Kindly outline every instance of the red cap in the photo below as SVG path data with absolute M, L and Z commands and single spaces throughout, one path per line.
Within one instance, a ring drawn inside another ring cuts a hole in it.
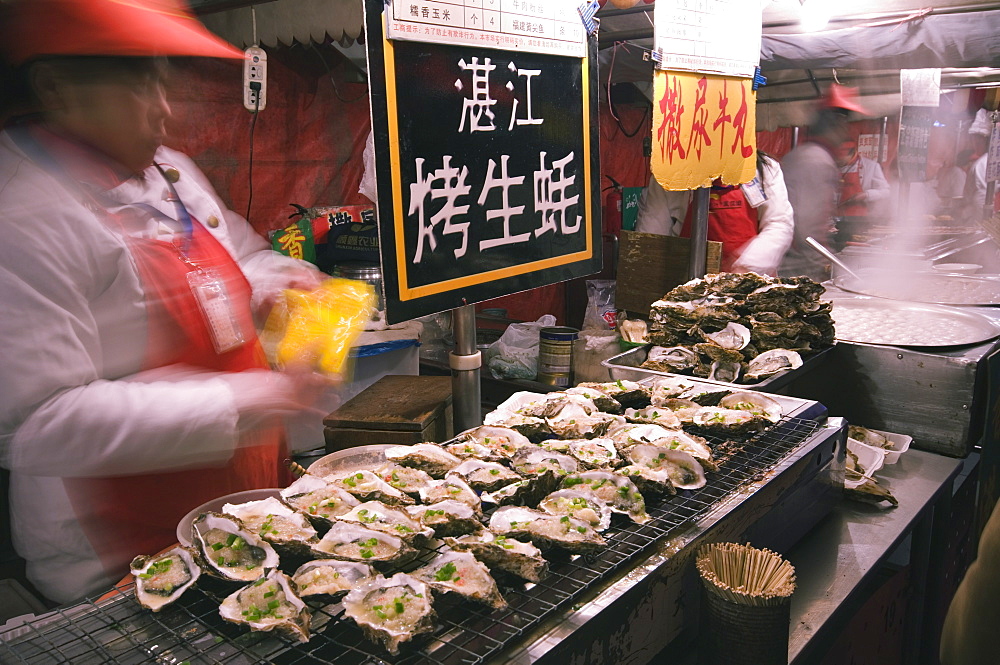
M 17 66 L 40 56 L 198 56 L 243 59 L 243 52 L 209 32 L 190 12 L 183 0 L 20 0 L 9 5 L 0 28 L 0 47 L 12 65 Z
M 870 112 L 858 102 L 859 93 L 858 89 L 844 86 L 832 82 L 823 101 L 824 108 L 837 108 L 856 112 L 863 115 L 870 115 Z

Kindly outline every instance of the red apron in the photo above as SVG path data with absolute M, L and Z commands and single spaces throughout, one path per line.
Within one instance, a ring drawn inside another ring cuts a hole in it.
M 758 234 L 758 219 L 757 210 L 748 203 L 741 187 L 721 187 L 712 185 L 709 201 L 708 230 L 707 240 L 722 242 L 721 269 L 724 273 L 730 271 L 738 256 L 737 252 L 748 242 Z M 689 205 L 680 237 L 690 238 L 693 205 Z
M 233 457 L 224 466 L 119 477 L 65 479 L 65 486 L 85 532 L 111 579 L 120 579 L 127 571 L 130 560 L 138 554 L 153 554 L 176 542 L 175 529 L 180 519 L 192 509 L 212 499 L 242 490 L 284 486 L 288 479 L 280 463 L 285 457 L 285 443 L 281 427 L 260 428 L 243 436 Z M 250 286 L 231 254 L 195 219 L 187 259 L 203 268 L 212 267 L 225 283 L 247 342 L 223 354 L 216 353 L 208 328 L 186 278 L 191 269 L 173 243 L 156 240 L 130 240 L 130 249 L 146 292 L 150 335 L 146 363 L 147 369 L 179 364 L 227 372 L 267 367 L 265 357 L 255 335 L 250 308 Z
M 839 193 L 839 202 L 845 202 L 858 195 L 864 192 L 861 182 L 861 163 L 859 161 L 853 170 L 841 174 L 841 183 Z M 847 217 L 852 216 L 864 216 L 868 214 L 868 207 L 866 202 L 854 202 L 849 204 L 841 203 L 838 207 L 839 215 Z

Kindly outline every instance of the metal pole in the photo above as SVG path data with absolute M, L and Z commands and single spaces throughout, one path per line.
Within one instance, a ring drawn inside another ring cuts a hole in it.
M 797 126 L 793 126 L 792 130 L 791 149 L 797 147 L 799 143 L 799 138 L 800 128 Z
M 878 138 L 877 147 L 877 157 L 875 161 L 881 164 L 883 160 L 883 154 L 884 147 L 883 142 L 887 142 L 888 139 L 887 134 L 887 129 L 888 117 L 883 115 L 882 119 L 881 130 Z
M 690 243 L 690 258 L 688 279 L 702 278 L 706 273 L 707 261 L 707 242 L 709 202 L 710 188 L 702 187 L 694 190 L 694 202 Z
M 452 370 L 452 383 L 454 422 L 454 428 L 456 433 L 479 426 L 482 421 L 480 373 L 481 354 L 476 347 L 476 326 L 474 305 L 464 305 L 452 310 L 453 330 L 456 345 L 455 351 L 450 354 L 450 366 Z

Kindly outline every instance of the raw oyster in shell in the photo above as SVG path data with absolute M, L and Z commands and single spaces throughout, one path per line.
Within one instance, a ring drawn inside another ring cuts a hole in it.
M 447 471 L 459 464 L 461 460 L 438 445 L 427 443 L 420 443 L 407 446 L 397 446 L 386 449 L 384 455 L 388 461 L 407 467 L 415 468 L 424 471 L 434 478 L 443 478 Z
M 565 515 L 555 516 L 544 512 L 516 506 L 506 506 L 496 510 L 490 518 L 489 527 L 495 534 L 511 537 L 525 537 L 537 546 L 543 549 L 555 546 L 573 553 L 585 553 L 599 550 L 607 544 L 603 537 L 585 521 Z
M 355 523 L 337 521 L 313 549 L 316 556 L 320 558 L 332 558 L 363 563 L 397 564 L 406 561 L 415 555 L 416 551 L 405 542 L 402 538 Z
M 378 575 L 377 571 L 368 564 L 330 559 L 316 559 L 305 563 L 299 567 L 291 577 L 296 586 L 299 597 L 303 599 L 320 598 L 327 601 L 335 601 L 359 584 Z
M 640 367 L 658 372 L 677 373 L 687 373 L 699 365 L 699 359 L 697 353 L 691 348 L 687 346 L 654 346 L 649 349 L 647 359 L 641 363 Z
M 204 571 L 215 577 L 234 582 L 252 582 L 262 578 L 279 564 L 278 554 L 270 544 L 244 527 L 238 519 L 221 513 L 210 512 L 199 515 L 192 523 L 193 547 L 197 561 Z
M 407 507 L 408 514 L 423 525 L 433 530 L 436 537 L 453 536 L 471 533 L 484 528 L 476 512 L 469 504 L 454 500 L 448 499 L 427 505 L 418 505 Z
M 392 507 L 377 501 L 368 501 L 357 506 L 349 512 L 339 517 L 338 520 L 360 524 L 367 528 L 372 529 L 398 537 L 411 544 L 419 537 L 430 538 L 434 535 L 432 530 L 424 526 L 401 507 Z
M 757 381 L 769 377 L 786 370 L 796 369 L 802 366 L 803 362 L 801 355 L 796 351 L 780 348 L 776 348 L 763 352 L 750 360 L 744 377 L 746 381 Z
M 706 480 L 703 467 L 693 456 L 686 452 L 679 450 L 670 450 L 658 446 L 644 444 L 633 447 L 629 452 L 629 458 L 633 463 L 634 467 L 649 469 L 657 475 L 639 474 L 644 478 L 658 480 L 659 474 L 663 474 L 673 487 L 681 489 L 697 489 L 705 486 Z
M 424 566 L 413 571 L 411 575 L 421 580 L 436 590 L 455 593 L 471 600 L 485 604 L 496 609 L 505 608 L 507 604 L 500 592 L 486 565 L 476 559 L 473 554 L 466 552 L 447 551 L 440 554 Z
M 387 504 L 402 505 L 411 505 L 415 503 L 413 498 L 387 483 L 372 471 L 366 470 L 357 470 L 346 473 L 326 477 L 330 483 L 342 489 L 361 501 L 380 501 Z
M 256 631 L 279 631 L 304 642 L 308 642 L 311 616 L 309 608 L 296 593 L 287 576 L 279 570 L 273 570 L 265 577 L 232 593 L 221 602 L 219 612 L 222 618 L 233 623 L 244 624 Z
M 548 573 L 548 563 L 538 548 L 533 544 L 493 533 L 486 529 L 456 538 L 446 537 L 445 541 L 453 550 L 470 552 L 491 569 L 498 569 L 532 582 L 540 582 Z
M 751 339 L 751 334 L 750 329 L 740 323 L 730 322 L 721 330 L 714 333 L 706 333 L 703 335 L 707 341 L 725 349 L 736 350 L 741 350 L 749 344 Z
M 425 583 L 405 573 L 397 573 L 389 578 L 376 577 L 352 589 L 343 600 L 345 614 L 357 623 L 367 638 L 381 645 L 393 655 L 398 654 L 400 645 L 419 635 L 433 630 L 436 618 L 431 602 L 431 591 Z
M 388 484 L 415 499 L 419 498 L 419 488 L 426 487 L 433 480 L 433 476 L 422 470 L 404 466 L 390 462 L 375 467 L 374 472 Z
M 473 489 L 480 492 L 485 491 L 494 491 L 504 486 L 522 479 L 520 475 L 500 463 L 469 459 L 447 473 L 446 478 L 457 476 L 463 480 Z
M 228 503 L 224 505 L 222 511 L 239 519 L 246 528 L 273 545 L 277 550 L 297 554 L 307 553 L 313 544 L 318 542 L 317 532 L 305 515 L 289 507 L 274 497 L 268 497 L 262 500 L 235 504 Z
M 634 483 L 622 474 L 599 470 L 595 470 L 569 475 L 563 478 L 561 484 L 563 488 L 586 489 L 608 504 L 612 511 L 618 513 L 626 515 L 636 523 L 645 523 L 651 519 L 646 511 L 644 498 Z
M 539 503 L 539 508 L 552 515 L 568 515 L 586 522 L 597 531 L 604 531 L 610 526 L 611 510 L 607 503 L 600 499 L 592 492 L 587 489 L 574 489 L 557 490 L 551 493 Z
M 135 579 L 135 597 L 142 606 L 155 612 L 178 599 L 186 590 L 194 585 L 201 574 L 201 570 L 195 561 L 191 550 L 185 547 L 177 546 L 159 555 L 153 556 L 140 555 L 134 558 L 130 565 L 130 570 Z
M 305 515 L 315 526 L 328 527 L 336 517 L 347 512 L 360 503 L 358 499 L 338 486 L 328 483 L 325 479 L 307 474 L 296 480 L 286 488 L 282 489 L 279 494 L 285 504 Z

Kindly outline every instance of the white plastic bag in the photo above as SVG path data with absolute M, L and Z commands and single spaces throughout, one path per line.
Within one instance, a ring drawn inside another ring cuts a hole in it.
M 547 313 L 534 322 L 517 323 L 509 325 L 503 335 L 486 350 L 484 360 L 494 378 L 501 379 L 534 379 L 537 373 L 539 341 L 539 333 L 542 328 L 556 325 L 556 317 Z
M 604 330 L 616 330 L 615 288 L 617 283 L 613 280 L 587 280 L 588 302 L 583 323 L 583 329 Z

